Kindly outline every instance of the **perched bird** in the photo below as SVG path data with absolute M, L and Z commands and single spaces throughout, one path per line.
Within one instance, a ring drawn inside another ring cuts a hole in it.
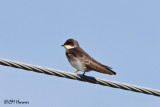
M 77 74 L 78 71 L 82 71 L 84 72 L 83 75 L 84 77 L 85 72 L 91 71 L 94 70 L 92 71 L 96 71 L 98 72 L 107 74 L 112 75 L 116 75 L 116 72 L 115 72 L 111 70 L 113 68 L 104 65 L 100 63 L 91 57 L 80 47 L 78 42 L 76 40 L 72 39 L 68 39 L 63 45 L 60 46 L 63 46 L 66 50 L 66 55 L 68 59 L 68 60 L 73 67 L 77 69 L 77 71 L 75 72 L 78 76 L 78 72 Z

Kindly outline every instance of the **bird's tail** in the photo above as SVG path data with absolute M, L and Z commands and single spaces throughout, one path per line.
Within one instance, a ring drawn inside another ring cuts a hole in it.
M 101 66 L 104 66 L 107 71 L 107 74 L 112 75 L 116 75 L 116 71 L 115 73 L 112 69 L 111 71 L 112 68 L 108 66 L 104 65 Z
M 111 75 L 116 75 L 116 71 L 115 73 L 113 70 L 107 68 L 105 69 L 109 72 L 107 73 Z

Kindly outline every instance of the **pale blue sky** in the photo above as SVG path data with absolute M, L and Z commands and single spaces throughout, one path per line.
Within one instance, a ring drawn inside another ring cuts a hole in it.
M 104 64 L 112 67 L 117 74 L 116 76 L 112 76 L 98 73 L 93 71 L 85 74 L 85 75 L 117 81 L 142 86 L 155 89 L 160 89 L 159 81 L 160 82 L 160 0 L 99 0 L 4 0 L 0 2 L 0 48 L 1 50 L 0 57 L 6 59 L 57 69 L 69 72 L 74 72 L 76 71 L 68 62 L 65 55 L 65 49 L 59 45 L 63 44 L 68 38 L 73 38 L 77 40 L 82 48 L 94 58 Z M 100 107 L 154 107 L 160 107 L 160 98 L 158 97 L 107 87 L 83 82 L 66 79 L 22 70 L 8 67 L 0 66 L 0 107 L 15 107 L 19 106 L 34 107 Z M 4 99 L 18 99 L 24 101 L 29 101 L 30 105 L 17 105 L 15 104 L 11 105 L 3 104 Z

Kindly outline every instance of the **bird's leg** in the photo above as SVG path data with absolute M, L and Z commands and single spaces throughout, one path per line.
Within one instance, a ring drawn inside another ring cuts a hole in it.
M 81 76 L 82 79 L 85 79 L 85 71 Z
M 78 73 L 76 73 L 80 70 L 76 70 L 78 71 L 74 72 L 74 74 L 78 75 Z
M 85 72 L 81 75 L 86 76 L 84 75 L 85 73 Z
M 81 75 L 84 77 L 85 77 L 85 72 Z

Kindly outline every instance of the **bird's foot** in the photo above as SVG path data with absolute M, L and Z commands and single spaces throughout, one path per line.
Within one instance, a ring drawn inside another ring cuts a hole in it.
M 78 75 L 77 71 L 76 73 L 75 71 L 74 74 Z
M 86 75 L 85 77 L 85 72 L 80 76 L 84 79 L 85 79 Z
M 77 71 L 73 73 L 78 76 L 80 75 L 77 73 L 78 71 L 77 69 Z

